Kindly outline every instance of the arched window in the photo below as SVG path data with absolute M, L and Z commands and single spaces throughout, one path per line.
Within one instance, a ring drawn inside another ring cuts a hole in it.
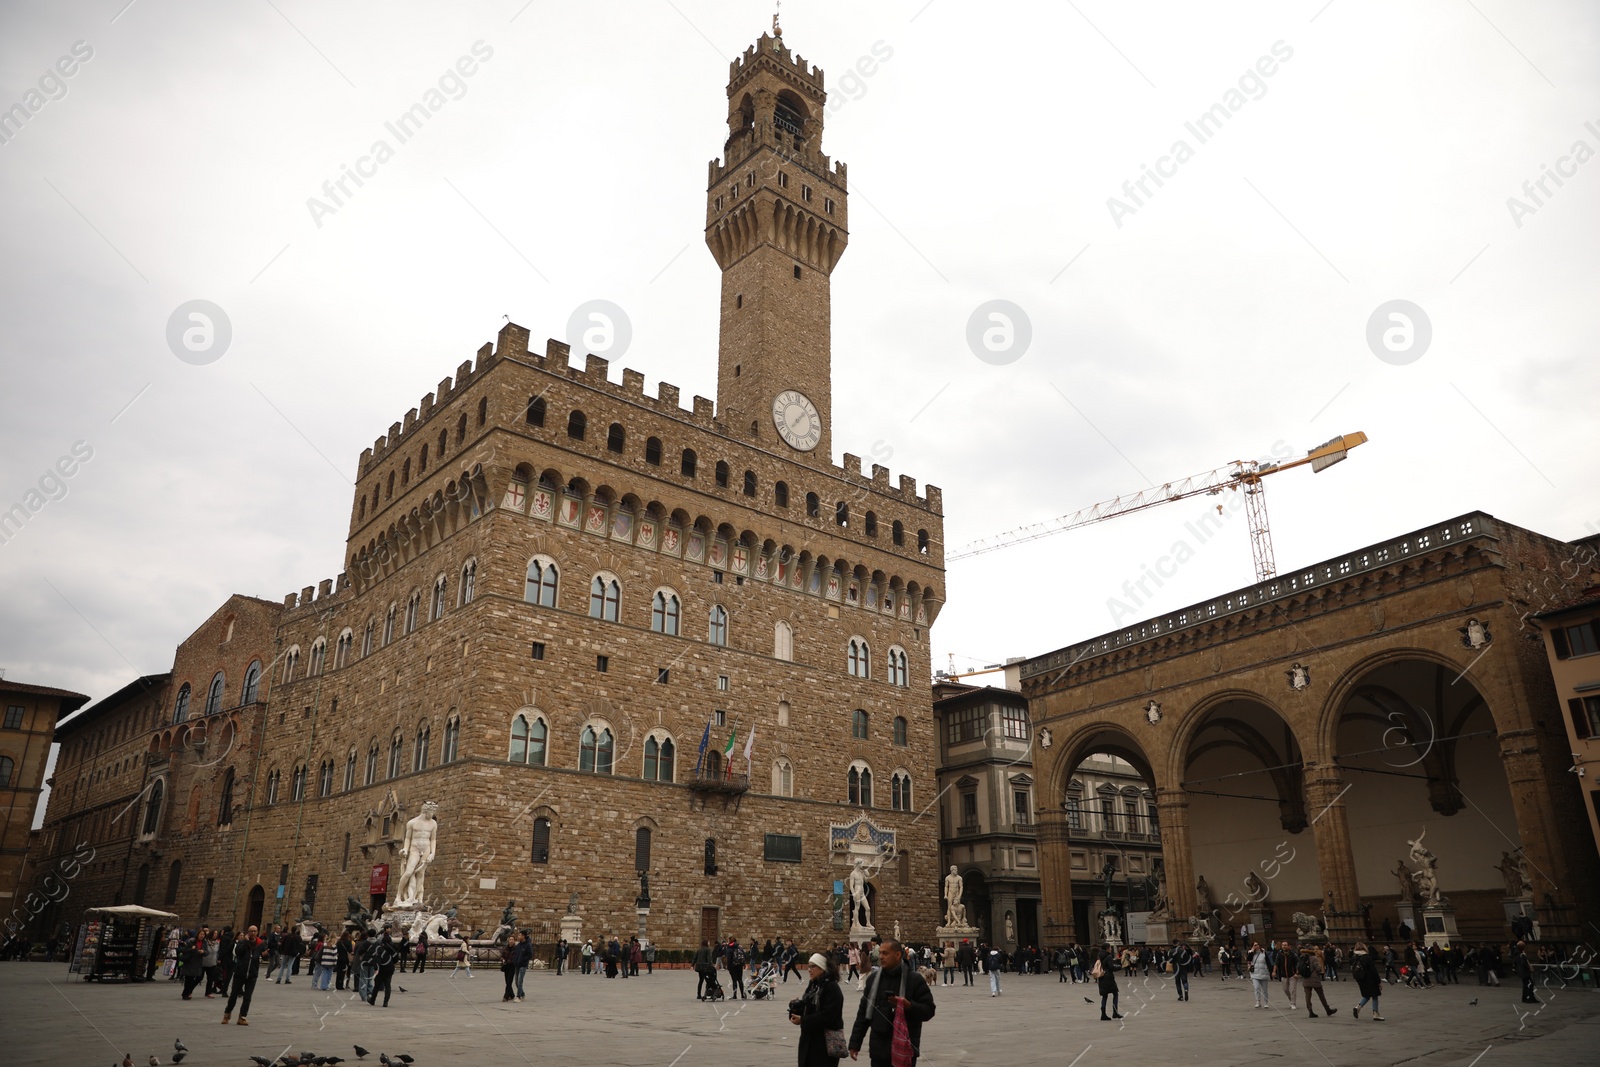
M 877 517 L 874 512 L 868 511 L 864 517 L 864 531 L 867 536 L 876 537 L 878 532 Z
M 652 736 L 646 740 L 644 758 L 644 780 L 654 781 L 673 782 L 675 775 L 675 746 L 670 737 L 661 737 Z
M 364 658 L 372 653 L 374 645 L 375 621 L 369 619 L 364 629 L 362 649 L 361 656 Z
M 488 397 L 480 398 L 477 413 L 477 426 L 481 428 L 485 425 L 487 415 Z
M 383 632 L 383 645 L 387 646 L 394 638 L 398 608 L 397 604 L 391 603 L 387 610 Z
M 659 438 L 649 437 L 646 442 L 645 453 L 645 459 L 648 464 L 660 466 L 662 458 L 662 443 Z
M 789 505 L 789 488 L 786 483 L 782 481 L 777 481 L 774 486 L 774 501 L 777 506 L 787 508 Z
M 138 870 L 133 896 L 134 905 L 145 905 L 150 871 L 150 863 L 142 863 Z
M 681 472 L 683 476 L 690 478 L 695 478 L 697 469 L 697 456 L 693 449 L 686 449 L 682 451 L 681 462 Z
M 9 787 L 15 771 L 15 764 L 13 759 L 9 757 L 0 756 L 0 788 Z
M 153 784 L 146 802 L 145 816 L 141 833 L 145 836 L 153 836 L 159 828 L 165 791 L 164 780 L 158 778 Z
M 924 554 L 928 554 L 930 549 L 929 535 L 927 529 L 919 529 L 917 532 L 917 548 L 919 553 Z
M 223 672 L 218 672 L 213 679 L 207 695 L 205 714 L 209 715 L 220 712 L 225 682 Z
M 868 713 L 861 709 L 855 709 L 852 718 L 852 739 L 867 740 L 869 733 L 869 720 Z
M 586 725 L 581 733 L 579 770 L 601 774 L 611 774 L 613 759 L 613 737 L 609 728 L 603 726 L 597 731 L 593 725 Z
M 811 518 L 818 518 L 820 515 L 820 500 L 816 493 L 806 493 L 806 515 Z
M 172 722 L 179 723 L 186 721 L 189 714 L 189 709 L 191 690 L 189 683 L 184 683 L 180 688 L 175 702 Z
M 367 756 L 364 775 L 364 784 L 370 786 L 376 782 L 380 763 L 380 743 L 375 737 L 370 744 Z
M 908 661 L 905 651 L 896 646 L 890 648 L 888 652 L 888 679 L 890 684 L 901 687 L 909 687 L 908 672 Z
M 607 450 L 614 453 L 620 454 L 624 451 L 626 435 L 624 429 L 620 423 L 613 423 L 608 427 L 607 440 Z
M 870 677 L 870 650 L 864 639 L 854 637 L 849 640 L 847 655 L 847 671 L 850 676 L 866 679 Z
M 218 826 L 224 826 L 231 825 L 234 803 L 234 797 L 236 782 L 236 774 L 233 767 L 228 767 L 224 774 L 219 795 L 218 816 Z
M 547 817 L 538 817 L 534 820 L 532 836 L 531 862 L 537 864 L 549 864 L 550 854 L 551 822 Z
M 260 660 L 251 662 L 247 669 L 242 690 L 241 699 L 241 705 L 249 705 L 257 702 L 259 691 L 259 684 L 262 671 Z
M 619 620 L 620 586 L 615 578 L 602 572 L 592 579 L 589 612 L 590 617 L 615 622 Z
M 350 792 L 355 788 L 358 759 L 357 749 L 351 747 L 347 756 L 343 782 L 343 792 Z
M 392 471 L 387 475 L 385 494 L 385 499 L 391 499 L 393 494 L 396 474 Z
M 788 760 L 781 758 L 774 762 L 772 769 L 772 794 L 778 796 L 789 797 L 793 796 L 793 774 L 792 767 Z
M 468 561 L 462 569 L 459 593 L 459 606 L 465 606 L 471 603 L 475 595 L 476 561 Z
M 904 772 L 898 771 L 891 776 L 891 806 L 894 811 L 913 811 L 911 779 L 909 775 Z
M 528 426 L 543 427 L 545 423 L 546 403 L 542 396 L 536 396 L 529 399 L 526 408 L 525 419 Z
M 835 520 L 837 526 L 844 527 L 849 527 L 849 510 L 847 502 L 843 501 L 836 502 L 835 513 Z
M 904 526 L 899 520 L 895 520 L 892 524 L 891 531 L 891 538 L 894 545 L 899 546 L 904 546 Z
M 293 770 L 291 781 L 291 802 L 301 802 L 305 797 L 308 774 L 308 766 L 300 765 Z
M 408 601 L 406 609 L 404 634 L 410 634 L 416 630 L 420 611 L 421 595 L 420 591 L 413 591 Z
M 748 497 L 755 497 L 757 489 L 757 479 L 754 471 L 745 471 L 743 481 L 743 494 Z
M 459 717 L 452 717 L 446 723 L 441 754 L 441 763 L 452 763 L 458 758 L 460 723 Z
M 576 440 L 583 440 L 586 432 L 586 417 L 580 410 L 573 410 L 569 416 L 567 431 L 569 438 Z
M 307 677 L 314 677 L 322 674 L 325 656 L 325 639 L 319 637 L 311 646 Z
M 391 740 L 388 764 L 388 778 L 397 778 L 403 771 L 403 737 L 397 730 Z
M 791 625 L 786 621 L 779 620 L 774 627 L 774 658 L 783 661 L 793 661 L 793 631 Z
M 906 746 L 908 742 L 908 724 L 906 718 L 902 716 L 896 716 L 893 721 L 893 743 L 898 746 Z
M 543 607 L 555 607 L 557 598 L 558 572 L 556 563 L 547 557 L 537 557 L 529 563 L 526 574 L 525 591 L 525 601 Z
M 648 827 L 638 827 L 635 834 L 635 871 L 644 872 L 650 870 L 650 862 L 652 839 L 652 830 Z
M 436 578 L 433 590 L 432 601 L 430 607 L 429 621 L 437 621 L 443 617 L 447 596 L 447 579 L 443 574 Z
M 401 485 L 404 486 L 408 484 L 411 470 L 411 463 L 408 457 L 402 464 L 401 477 Z
M 677 636 L 680 630 L 680 602 L 677 595 L 667 590 L 659 590 L 654 595 L 652 601 L 651 629 L 656 632 Z
M 426 769 L 428 765 L 429 752 L 431 745 L 431 726 L 425 722 L 419 726 L 415 738 L 413 761 L 413 771 L 418 772 Z
M 334 765 L 332 759 L 326 759 L 319 765 L 318 797 L 328 797 L 333 793 L 334 771 Z
M 340 634 L 336 642 L 335 665 L 336 669 L 344 667 L 348 664 L 353 643 L 353 632 L 347 629 Z
M 421 449 L 418 470 L 419 475 L 427 470 L 429 451 L 429 446 L 425 443 Z
M 457 445 L 463 444 L 468 426 L 468 417 L 466 413 L 462 413 L 459 418 L 457 426 Z
M 715 467 L 715 482 L 717 486 L 726 488 L 729 484 L 729 477 L 730 473 L 728 464 L 724 461 L 718 461 Z
M 851 766 L 848 773 L 848 803 L 864 807 L 872 807 L 872 775 L 869 767 L 859 762 Z
M 276 804 L 278 799 L 280 780 L 280 772 L 274 768 L 267 776 L 265 801 L 268 806 Z
M 358 521 L 362 521 L 365 519 L 365 515 L 367 504 L 365 495 L 363 490 L 363 494 L 359 501 L 358 510 Z
M 164 901 L 168 905 L 176 904 L 181 874 L 181 860 L 174 860 L 170 866 Z
M 726 646 L 728 642 L 728 613 L 720 605 L 716 605 L 710 610 L 708 637 L 708 643 L 718 646 Z
M 544 766 L 546 762 L 547 726 L 540 716 L 519 713 L 513 720 L 508 761 L 514 763 L 523 763 L 536 766 Z

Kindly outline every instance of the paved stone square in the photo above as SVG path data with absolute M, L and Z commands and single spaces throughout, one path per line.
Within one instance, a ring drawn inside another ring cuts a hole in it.
M 167 1065 L 179 1036 L 191 1050 L 182 1067 L 251 1067 L 248 1056 L 307 1050 L 354 1059 L 354 1043 L 372 1050 L 366 1063 L 377 1064 L 379 1052 L 410 1054 L 418 1067 L 441 1064 L 725 1065 L 794 1063 L 796 1034 L 782 1008 L 803 986 L 779 983 L 777 1002 L 698 1003 L 693 972 L 678 969 L 627 980 L 529 972 L 526 1003 L 505 1005 L 498 971 L 450 979 L 446 970 L 399 976 L 391 1008 L 371 1007 L 344 994 L 316 992 L 305 975 L 286 985 L 259 984 L 248 1028 L 219 1026 L 224 999 L 180 1001 L 178 983 L 161 981 L 136 986 L 85 984 L 61 965 L 0 964 L 5 1065 L 104 1065 L 130 1051 L 139 1067 L 154 1053 Z M 1178 1003 L 1163 978 L 1123 980 L 1123 1022 L 1101 1023 L 1083 985 L 1059 984 L 1053 976 L 1004 975 L 1002 997 L 991 999 L 987 986 L 934 988 L 939 1014 L 926 1026 L 923 1064 L 1117 1065 L 1298 1063 L 1328 1065 L 1584 1065 L 1600 1058 L 1600 995 L 1591 989 L 1545 989 L 1546 1006 L 1522 1018 L 1516 989 L 1465 984 L 1430 990 L 1391 989 L 1383 999 L 1385 1023 L 1350 1018 L 1355 986 L 1349 981 L 1328 984 L 1333 1019 L 1289 1011 L 1276 987 L 1271 1011 L 1252 1010 L 1248 982 L 1210 978 L 1194 982 L 1189 1003 Z M 847 1004 L 852 1012 L 858 995 L 847 982 Z

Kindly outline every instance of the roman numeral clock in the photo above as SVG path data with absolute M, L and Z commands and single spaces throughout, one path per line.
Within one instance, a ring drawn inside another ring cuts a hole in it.
M 822 419 L 814 403 L 804 393 L 791 389 L 777 394 L 772 405 L 772 416 L 777 431 L 784 441 L 798 451 L 809 451 L 815 448 L 819 442 L 822 430 Z

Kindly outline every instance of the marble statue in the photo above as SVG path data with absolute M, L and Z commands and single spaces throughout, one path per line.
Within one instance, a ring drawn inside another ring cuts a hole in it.
M 1105 912 L 1100 915 L 1100 919 L 1102 934 L 1102 941 L 1120 943 L 1121 933 L 1119 918 L 1114 912 Z
M 1248 872 L 1244 880 L 1244 884 L 1247 895 L 1251 901 L 1258 903 L 1265 900 L 1269 892 L 1267 885 L 1252 871 Z
M 1322 919 L 1318 916 L 1300 912 L 1295 912 L 1292 917 L 1296 928 L 1296 938 L 1301 941 L 1326 939 L 1326 928 Z
M 1209 916 L 1216 910 L 1211 890 L 1204 876 L 1200 875 L 1198 879 L 1196 888 L 1197 904 L 1202 914 Z
M 848 877 L 847 886 L 851 902 L 851 916 L 853 921 L 859 920 L 861 927 L 872 928 L 871 906 L 867 893 L 867 881 L 863 861 L 857 858 Z
M 1004 918 L 1004 923 L 1005 939 L 1008 944 L 1015 943 L 1016 937 L 1014 919 L 1012 912 L 1006 911 Z
M 438 826 L 435 816 L 439 805 L 430 801 L 423 804 L 420 814 L 407 822 L 399 850 L 404 866 L 397 886 L 395 907 L 400 908 L 421 906 L 424 898 L 426 869 L 435 858 Z
M 1526 871 L 1526 858 L 1520 849 L 1514 854 L 1503 850 L 1501 864 L 1495 866 L 1500 871 L 1504 880 L 1506 897 L 1514 900 L 1531 895 L 1531 886 Z
M 1192 929 L 1191 938 L 1197 941 L 1209 942 L 1216 937 L 1216 931 L 1213 924 L 1213 917 L 1209 913 L 1202 916 L 1191 916 L 1189 920 Z
M 1437 872 L 1438 858 L 1422 844 L 1426 829 L 1416 839 L 1407 843 L 1411 845 L 1410 858 L 1419 868 L 1412 873 L 1417 887 L 1419 901 L 1427 906 L 1438 906 L 1441 902 L 1442 896 L 1439 885 Z
M 964 905 L 962 899 L 964 892 L 964 881 L 959 873 L 956 865 L 951 865 L 949 872 L 943 881 L 944 895 L 947 902 L 945 920 L 946 927 L 965 928 L 967 923 Z
M 896 919 L 893 929 L 893 938 L 896 942 L 900 942 L 901 936 L 900 922 Z
M 1158 867 L 1154 875 L 1155 887 L 1152 897 L 1152 906 L 1149 919 L 1156 922 L 1169 921 L 1173 918 L 1172 903 L 1168 896 L 1166 875 L 1164 867 Z
M 1412 873 L 1406 865 L 1403 859 L 1397 861 L 1397 867 L 1392 873 L 1396 876 L 1399 886 L 1399 898 L 1402 903 L 1412 903 L 1416 900 L 1415 888 L 1412 878 Z
M 414 944 L 424 932 L 431 942 L 450 938 L 449 923 L 449 916 L 442 914 L 420 914 L 409 928 L 409 937 Z

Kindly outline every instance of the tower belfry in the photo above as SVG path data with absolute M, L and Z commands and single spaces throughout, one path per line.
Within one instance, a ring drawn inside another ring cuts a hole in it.
M 823 71 L 790 53 L 774 15 L 774 34 L 765 34 L 730 66 L 728 132 L 722 159 L 710 162 L 706 240 L 722 271 L 717 415 L 734 433 L 753 437 L 810 464 L 831 465 L 831 343 L 830 276 L 847 243 L 846 166 L 830 160 L 821 150 L 825 93 Z

